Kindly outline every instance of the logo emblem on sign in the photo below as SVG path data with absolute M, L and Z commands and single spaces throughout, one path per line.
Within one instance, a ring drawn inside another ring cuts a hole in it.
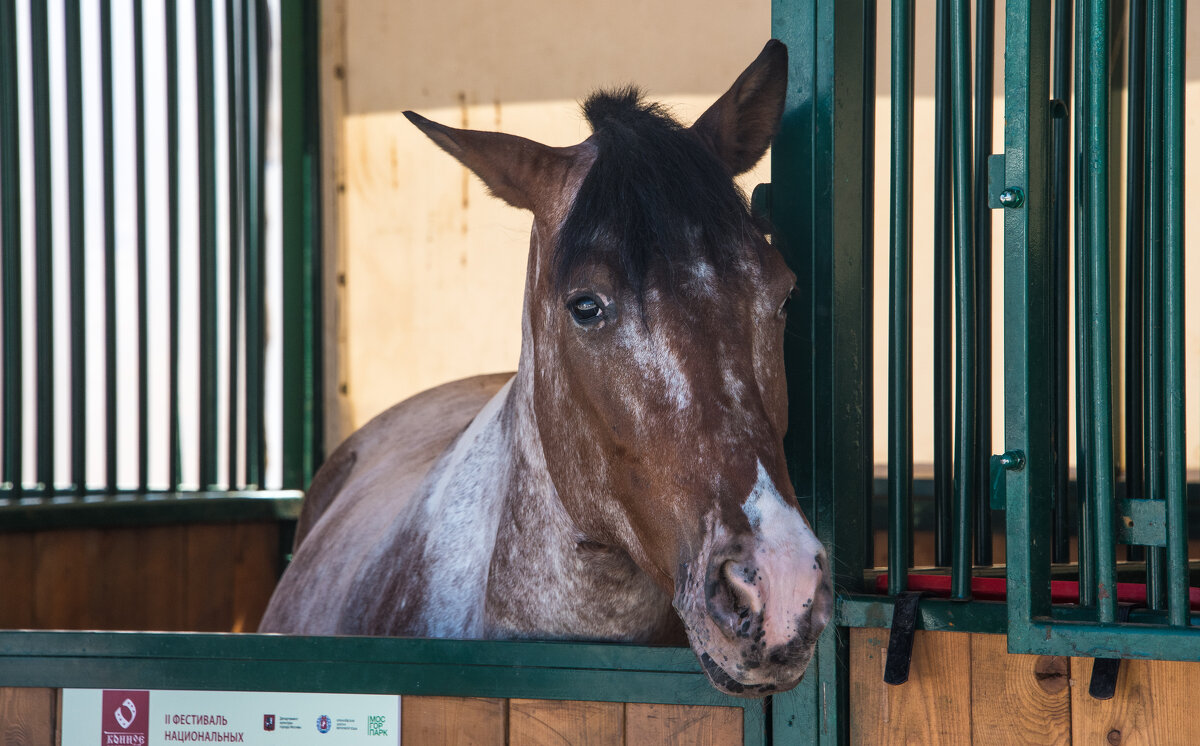
M 265 731 L 275 731 L 275 714 L 263 714 L 263 727 Z
M 330 718 L 326 715 L 322 715 L 317 718 L 316 724 L 317 730 L 321 733 L 327 733 L 331 728 L 332 723 Z
M 102 694 L 102 715 L 101 719 L 102 733 L 101 746 L 145 746 L 148 736 L 147 729 L 149 709 L 149 691 L 104 690 Z

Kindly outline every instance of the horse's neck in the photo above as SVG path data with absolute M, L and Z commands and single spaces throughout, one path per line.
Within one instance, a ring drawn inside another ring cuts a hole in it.
M 548 470 L 532 404 L 532 376 L 524 365 L 508 392 L 504 414 L 497 419 L 512 457 L 489 570 L 485 616 L 488 636 L 501 637 L 545 636 L 646 641 L 660 641 L 674 633 L 674 619 L 668 599 L 624 552 L 593 543 L 573 523 L 558 496 Z

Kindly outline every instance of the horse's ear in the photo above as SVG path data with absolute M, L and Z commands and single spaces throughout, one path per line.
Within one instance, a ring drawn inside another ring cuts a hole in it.
M 517 136 L 501 133 L 450 128 L 432 121 L 411 111 L 405 111 L 404 115 L 439 146 L 476 174 L 486 185 L 493 195 L 516 207 L 536 211 L 547 206 L 547 198 L 551 197 L 553 186 L 561 187 L 562 178 L 572 163 L 572 150 L 563 148 L 554 148 Z
M 788 60 L 787 48 L 782 42 L 773 39 L 768 42 L 755 60 L 737 79 L 728 91 L 719 98 L 695 123 L 692 128 L 711 148 L 734 176 L 751 169 L 764 155 L 779 127 L 785 102 Z

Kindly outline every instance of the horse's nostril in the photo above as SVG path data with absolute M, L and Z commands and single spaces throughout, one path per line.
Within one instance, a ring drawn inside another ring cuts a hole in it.
M 754 566 L 735 562 L 731 560 L 724 563 L 722 567 L 722 576 L 733 597 L 735 608 L 739 613 L 746 612 L 757 615 L 762 612 L 763 604 L 759 573 Z

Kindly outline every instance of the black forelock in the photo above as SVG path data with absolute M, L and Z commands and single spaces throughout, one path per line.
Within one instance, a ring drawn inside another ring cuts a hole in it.
M 725 167 L 696 134 L 683 126 L 656 103 L 643 101 L 639 89 L 630 87 L 595 93 L 584 102 L 583 111 L 592 128 L 597 155 L 560 230 L 552 267 L 559 287 L 564 290 L 574 272 L 589 261 L 601 261 L 613 267 L 627 286 L 640 296 L 651 274 L 662 270 L 669 279 L 676 267 L 705 259 L 722 274 L 753 234 L 753 224 L 746 201 Z

